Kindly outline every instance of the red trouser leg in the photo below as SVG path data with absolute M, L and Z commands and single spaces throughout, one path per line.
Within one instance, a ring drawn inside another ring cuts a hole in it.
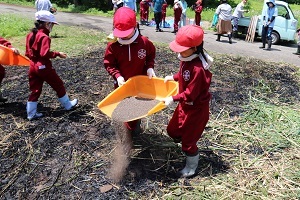
M 178 25 L 180 20 L 180 16 L 179 18 L 175 18 L 174 21 L 174 30 L 177 31 L 178 31 L 179 25 Z
M 200 138 L 208 121 L 209 117 L 209 104 L 201 106 L 201 108 L 194 108 L 190 106 L 186 105 L 178 104 L 178 105 L 167 127 L 167 131 L 170 137 L 177 139 L 181 138 L 182 144 L 182 151 L 189 155 L 194 155 L 198 151 L 197 142 Z
M 38 67 L 30 67 L 29 72 L 29 84 L 31 92 L 28 101 L 38 101 L 38 99 L 42 91 L 42 87 L 44 82 L 47 82 L 54 90 L 57 94 L 58 98 L 59 98 L 63 97 L 66 93 L 65 86 L 64 88 L 63 82 L 57 74 L 55 70 L 52 68 L 38 69 Z
M 195 24 L 199 26 L 200 26 L 201 17 L 200 13 L 195 13 Z
M 143 14 L 143 19 L 144 21 L 148 21 L 147 16 L 147 11 L 144 11 Z
M 140 21 L 143 21 L 143 13 L 141 9 L 140 12 Z

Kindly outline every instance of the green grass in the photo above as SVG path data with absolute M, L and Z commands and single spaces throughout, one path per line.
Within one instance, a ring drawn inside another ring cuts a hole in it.
M 70 56 L 74 56 L 81 55 L 88 51 L 93 47 L 99 45 L 105 41 L 105 34 L 95 30 L 88 30 L 83 28 L 77 27 L 73 27 L 61 25 L 55 25 L 50 35 L 52 39 L 51 48 L 56 51 L 61 51 L 66 53 Z M 8 14 L 0 14 L 0 35 L 5 38 L 9 40 L 13 45 L 15 47 L 19 49 L 21 53 L 25 51 L 25 44 L 26 36 L 34 26 L 33 21 L 26 19 L 16 15 Z
M 69 56 L 81 56 L 85 54 L 83 53 L 89 52 L 94 48 L 100 45 L 102 45 L 105 41 L 106 34 L 100 32 L 95 30 L 88 30 L 84 28 L 74 27 L 63 26 L 59 25 L 54 27 L 51 34 L 52 40 L 52 49 L 57 51 L 61 51 L 65 52 Z
M 9 40 L 15 47 L 19 47 L 23 46 L 25 47 L 25 37 L 26 35 L 30 30 L 33 26 L 33 22 L 30 20 L 23 18 L 20 17 L 16 15 L 2 14 L 0 14 L 0 36 Z M 25 48 L 21 48 L 19 49 L 21 50 L 25 50 Z
M 208 124 L 213 128 L 204 138 L 208 139 L 213 145 L 209 149 L 223 150 L 222 159 L 231 164 L 231 166 L 227 173 L 200 177 L 193 182 L 189 182 L 189 185 L 179 182 L 174 183 L 171 187 L 165 189 L 163 199 L 298 199 L 300 194 L 300 175 L 298 170 L 300 167 L 300 136 L 300 111 L 298 105 L 290 106 L 277 106 L 255 99 L 251 99 L 249 105 L 246 106 L 244 116 L 237 118 L 233 118 L 225 117 L 216 119 L 216 116 L 212 116 Z

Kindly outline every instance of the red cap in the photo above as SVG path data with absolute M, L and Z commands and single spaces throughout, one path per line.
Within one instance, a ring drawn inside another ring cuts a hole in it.
M 203 41 L 204 34 L 203 30 L 200 26 L 194 25 L 186 25 L 179 29 L 176 35 L 176 36 L 175 40 L 170 43 L 169 46 L 172 51 L 177 52 L 179 53 L 184 51 L 187 50 L 192 47 L 196 47 L 200 45 Z
M 135 12 L 131 9 L 127 7 L 122 7 L 118 9 L 114 15 L 114 20 L 113 18 L 114 23 L 114 27 L 113 34 L 115 37 L 120 37 L 118 38 L 126 37 L 132 33 L 136 25 L 136 17 Z

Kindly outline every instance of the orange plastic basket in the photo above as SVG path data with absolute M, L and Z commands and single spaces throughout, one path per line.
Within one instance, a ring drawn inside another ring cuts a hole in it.
M 0 63 L 1 65 L 18 66 L 29 66 L 30 64 L 30 59 L 25 56 L 18 54 L 20 55 L 15 54 L 11 49 L 2 45 L 0 45 Z
M 98 104 L 98 108 L 105 114 L 110 117 L 111 117 L 114 110 L 120 102 L 124 99 L 128 97 L 139 97 L 144 98 L 161 100 L 166 97 L 174 95 L 177 93 L 178 84 L 174 81 L 169 81 L 165 84 L 163 78 L 154 77 L 150 79 L 146 76 L 138 75 L 140 76 L 135 76 L 127 80 L 125 84 L 118 88 L 113 91 Z M 149 110 L 147 114 L 133 119 L 127 121 L 131 121 L 145 117 L 155 113 L 165 108 L 165 104 L 163 102 L 159 102 L 159 103 Z

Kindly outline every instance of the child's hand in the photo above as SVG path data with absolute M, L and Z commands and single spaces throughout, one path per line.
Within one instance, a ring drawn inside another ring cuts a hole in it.
M 18 49 L 15 48 L 11 48 L 12 51 L 16 54 L 20 54 Z
M 117 79 L 118 86 L 124 85 L 125 83 L 125 81 L 123 77 L 121 76 L 120 75 Z
M 166 76 L 164 79 L 164 83 L 166 83 L 168 81 L 174 81 L 174 80 L 173 76 Z
M 151 77 L 156 77 L 155 73 L 153 69 L 154 68 L 150 68 L 147 70 L 147 74 L 150 80 L 151 79 L 153 78 Z
M 166 106 L 170 106 L 174 101 L 172 96 L 168 96 L 170 97 L 167 97 L 161 100 L 165 103 Z
M 67 54 L 63 52 L 59 52 L 59 57 L 62 58 L 66 58 L 67 56 Z

